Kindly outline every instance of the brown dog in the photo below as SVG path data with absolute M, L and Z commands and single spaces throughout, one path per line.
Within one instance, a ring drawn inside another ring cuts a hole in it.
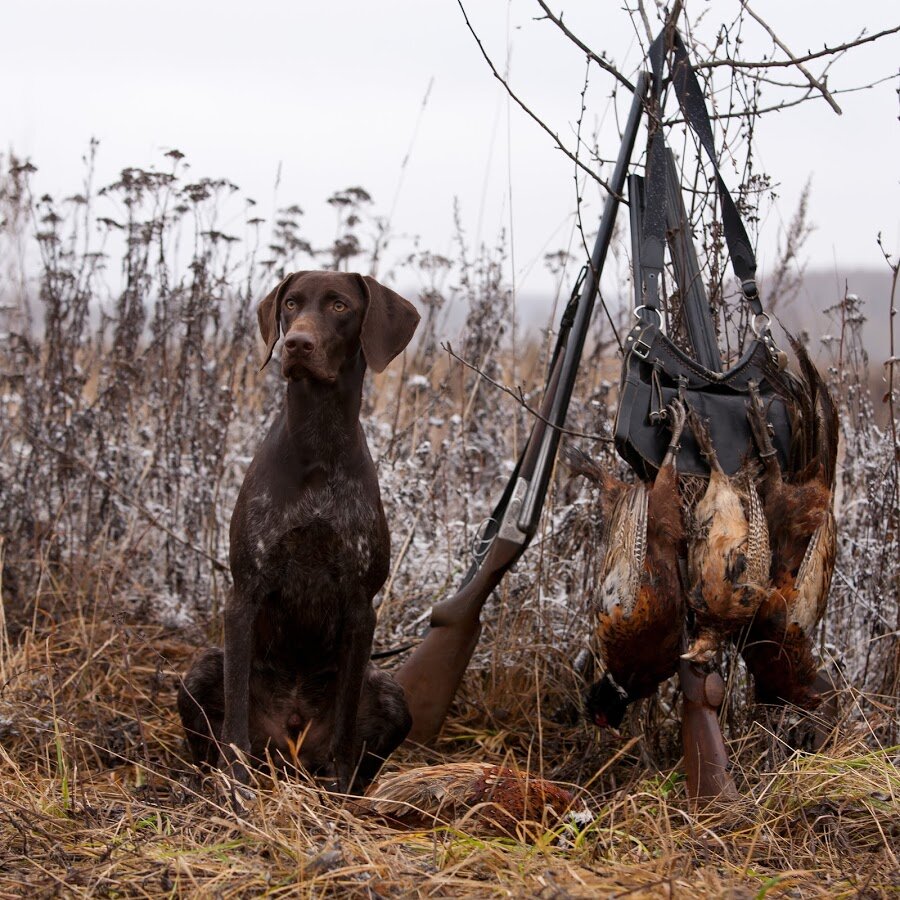
M 310 771 L 333 772 L 342 793 L 367 782 L 406 735 L 411 723 L 401 687 L 369 661 L 375 621 L 372 600 L 389 571 L 389 535 L 374 467 L 359 420 L 363 379 L 367 366 L 379 372 L 408 345 L 420 318 L 412 305 L 368 276 L 329 272 L 299 272 L 286 277 L 260 304 L 258 317 L 268 363 L 281 330 L 285 335 L 280 369 L 288 382 L 286 401 L 248 469 L 230 523 L 230 562 L 235 589 L 225 609 L 225 648 L 204 651 L 184 678 L 177 702 L 195 763 L 216 765 L 220 749 L 237 780 L 247 782 L 240 755 L 300 763 Z

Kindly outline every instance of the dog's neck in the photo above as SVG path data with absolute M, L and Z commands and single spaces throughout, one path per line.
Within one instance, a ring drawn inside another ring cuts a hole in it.
M 335 382 L 328 383 L 306 377 L 288 382 L 285 425 L 287 439 L 300 464 L 353 459 L 361 450 L 363 436 L 359 420 L 362 398 L 362 387 L 366 366 L 362 354 L 358 353 L 343 366 Z

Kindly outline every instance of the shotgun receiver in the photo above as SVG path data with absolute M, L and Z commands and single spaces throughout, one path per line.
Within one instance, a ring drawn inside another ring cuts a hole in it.
M 506 573 L 526 549 L 536 531 L 550 478 L 585 342 L 627 172 L 641 120 L 650 77 L 647 72 L 640 73 L 617 160 L 609 184 L 609 192 L 589 264 L 583 270 L 562 317 L 539 414 L 512 475 L 479 540 L 475 559 L 456 594 L 434 606 L 428 633 L 395 675 L 405 692 L 413 721 L 408 740 L 425 743 L 437 735 L 475 648 L 481 631 L 480 614 L 485 602 Z

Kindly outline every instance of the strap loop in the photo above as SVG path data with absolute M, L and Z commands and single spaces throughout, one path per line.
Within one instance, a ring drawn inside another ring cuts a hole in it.
M 661 314 L 659 309 L 646 304 L 642 304 L 634 308 L 633 313 L 635 317 L 644 321 L 648 320 L 640 314 L 645 310 L 656 314 L 657 321 L 656 322 L 657 327 L 661 326 L 662 322 Z
M 744 297 L 750 302 L 759 299 L 759 294 L 757 282 L 754 278 L 742 282 L 741 287 Z
M 761 338 L 764 335 L 768 334 L 770 326 L 771 320 L 770 316 L 764 312 L 755 314 L 751 320 L 751 328 L 754 334 L 757 338 Z M 764 324 L 760 325 L 759 322 L 760 318 L 764 320 Z

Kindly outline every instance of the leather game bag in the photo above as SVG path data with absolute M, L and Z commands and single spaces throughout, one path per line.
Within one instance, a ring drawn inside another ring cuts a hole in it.
M 711 124 L 701 88 L 678 31 L 671 29 L 673 57 L 671 80 L 685 120 L 713 164 L 726 244 L 749 314 L 754 336 L 738 361 L 723 372 L 714 325 L 688 229 L 675 162 L 666 146 L 660 112 L 666 32 L 661 33 L 648 51 L 655 79 L 650 98 L 651 121 L 645 179 L 633 174 L 629 179 L 637 322 L 626 337 L 614 438 L 617 451 L 645 481 L 653 478 L 662 461 L 671 436 L 665 425 L 666 406 L 677 394 L 707 422 L 720 464 L 727 474 L 734 474 L 755 448 L 746 411 L 751 385 L 758 390 L 765 406 L 780 467 L 788 468 L 791 438 L 790 414 L 793 378 L 786 370 L 786 355 L 776 347 L 757 291 L 755 257 L 738 210 L 717 167 Z M 659 306 L 667 228 L 673 264 L 680 291 L 686 332 L 696 357 L 689 356 L 664 333 Z M 685 430 L 678 459 L 678 473 L 708 477 L 710 469 L 689 431 Z

